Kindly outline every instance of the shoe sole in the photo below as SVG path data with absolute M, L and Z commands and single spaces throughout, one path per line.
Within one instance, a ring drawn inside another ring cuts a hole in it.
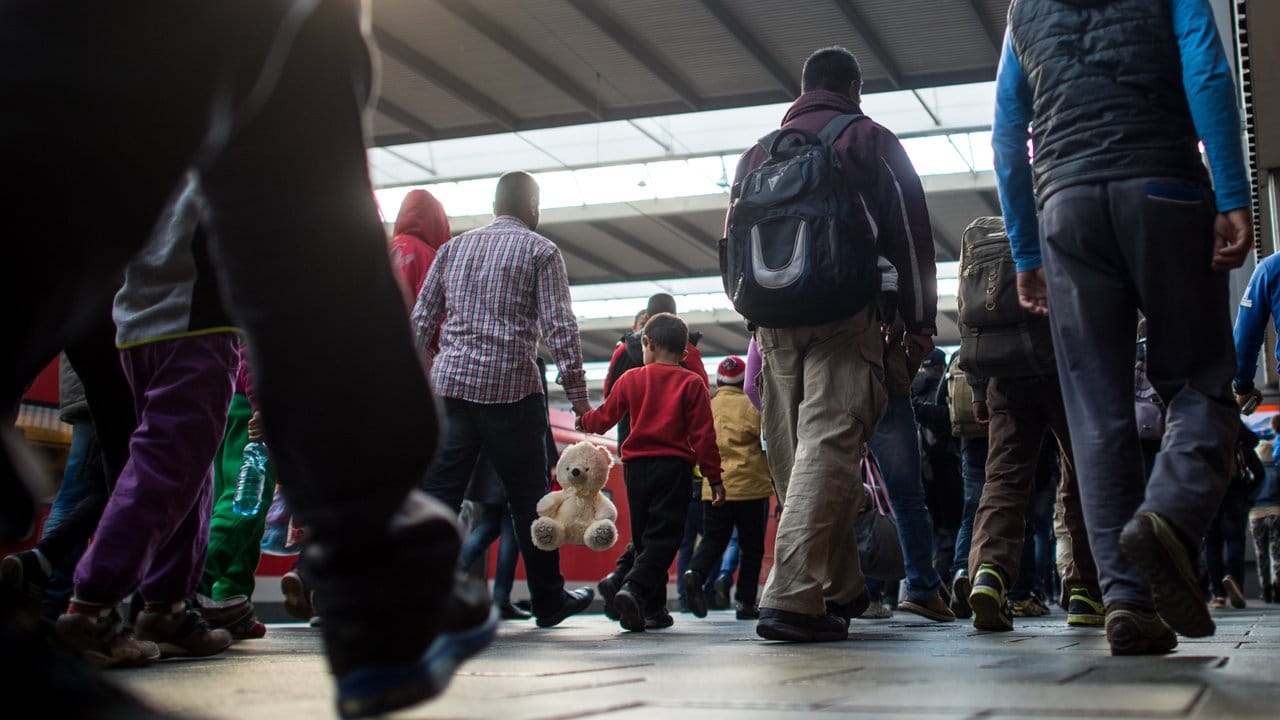
M 630 592 L 619 591 L 615 596 L 614 604 L 619 616 L 619 622 L 624 629 L 633 632 L 644 632 L 646 628 L 646 623 L 638 601 Z
M 618 590 L 608 583 L 602 581 L 597 584 L 597 590 L 604 603 L 604 613 L 610 620 L 619 621 L 619 616 L 614 601 L 616 595 Z
M 1125 556 L 1136 565 L 1151 585 L 1158 613 L 1174 631 L 1188 637 L 1202 637 L 1214 635 L 1216 627 L 1202 598 L 1198 582 L 1179 570 L 1180 561 L 1170 549 L 1170 542 L 1176 548 L 1182 543 L 1163 519 L 1151 513 L 1140 513 L 1125 526 L 1120 535 L 1120 547 Z
M 1002 602 L 995 590 L 980 586 L 974 588 L 971 592 L 968 601 L 973 613 L 973 624 L 976 629 L 994 632 L 1005 632 L 1013 630 L 1012 620 L 1004 615 Z
M 544 628 L 549 628 L 558 625 L 573 616 L 587 609 L 594 598 L 594 593 L 591 593 L 582 601 L 573 596 L 568 596 L 565 607 L 562 607 L 563 614 L 559 614 L 548 618 L 535 618 L 535 623 L 537 627 Z M 570 608 L 567 606 L 572 602 L 577 607 Z
M 757 634 L 764 639 L 784 642 L 807 643 L 844 641 L 848 639 L 848 631 L 838 633 L 834 631 L 813 631 L 770 620 L 758 620 L 756 628 Z
M 489 615 L 483 622 L 464 631 L 444 633 L 436 638 L 418 663 L 419 676 L 414 679 L 363 697 L 339 697 L 338 707 L 341 717 L 349 719 L 377 716 L 415 705 L 443 693 L 460 665 L 489 646 L 496 635 L 499 621 L 496 609 L 491 609 Z
M 926 606 L 907 600 L 905 600 L 899 603 L 898 609 L 909 612 L 928 619 L 938 622 L 954 622 L 955 618 L 954 614 L 949 613 L 945 615 L 933 611 Z
M 971 584 L 967 577 L 957 578 L 953 583 L 952 590 L 952 600 L 950 608 L 957 619 L 969 619 L 972 615 L 972 610 L 969 605 L 968 598 L 972 590 Z
M 294 575 L 286 575 L 281 578 L 281 589 L 284 596 L 284 604 L 286 611 L 294 618 L 305 621 L 309 621 L 316 615 L 309 598 L 309 594 L 300 578 Z
M 1082 614 L 1069 615 L 1066 621 L 1068 626 L 1079 627 L 1099 627 L 1105 625 L 1105 617 L 1101 615 L 1096 615 L 1090 614 L 1086 615 Z
M 687 600 L 688 609 L 695 617 L 702 618 L 706 618 L 708 610 L 703 592 L 703 586 L 704 582 L 694 582 L 699 578 L 686 574 L 682 579 Z
M 1132 656 L 1166 654 L 1172 651 L 1177 645 L 1176 636 L 1167 647 L 1156 646 L 1151 639 L 1137 628 L 1141 621 L 1134 615 L 1125 611 L 1118 611 L 1131 615 L 1136 619 L 1131 623 L 1119 623 L 1117 628 L 1112 631 L 1108 638 L 1110 649 L 1112 656 Z

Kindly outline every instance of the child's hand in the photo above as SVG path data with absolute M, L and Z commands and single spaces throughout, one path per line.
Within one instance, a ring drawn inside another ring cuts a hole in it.
M 721 483 L 710 486 L 712 497 L 711 504 L 716 507 L 722 506 L 726 501 L 726 493 L 722 482 Z
M 574 422 L 574 429 L 580 432 L 585 432 L 581 416 L 576 416 Z

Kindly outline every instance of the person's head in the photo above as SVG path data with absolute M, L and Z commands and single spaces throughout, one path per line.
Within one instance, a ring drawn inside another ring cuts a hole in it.
M 632 332 L 640 332 L 643 328 L 648 316 L 647 310 L 641 310 L 636 315 L 633 321 L 633 324 L 631 328 Z
M 652 317 L 657 314 L 664 313 L 676 314 L 677 312 L 675 300 L 673 296 L 667 293 L 657 293 L 650 297 L 645 311 L 648 317 Z
M 1275 414 L 1270 419 L 1270 424 L 1272 431 L 1278 435 L 1280 435 L 1280 414 Z
M 859 63 L 853 53 L 843 47 L 833 46 L 814 51 L 805 61 L 802 72 L 801 93 L 817 90 L 826 90 L 848 96 L 855 102 L 859 102 L 862 85 L 862 77 Z
M 727 356 L 719 365 L 717 369 L 716 380 L 717 387 L 724 386 L 730 386 L 743 387 L 745 379 L 746 362 L 738 356 Z
M 529 173 L 521 171 L 514 171 L 503 174 L 498 181 L 493 208 L 495 215 L 508 215 L 518 218 L 531 229 L 536 229 L 540 217 L 539 206 L 540 201 L 539 186 Z
M 923 359 L 920 366 L 920 370 L 936 375 L 941 375 L 945 371 L 946 363 L 946 354 L 941 348 L 934 348 Z
M 680 362 L 687 354 L 688 332 L 686 324 L 676 315 L 669 313 L 658 313 L 651 316 L 646 322 L 641 340 L 644 364 L 662 363 L 673 364 Z

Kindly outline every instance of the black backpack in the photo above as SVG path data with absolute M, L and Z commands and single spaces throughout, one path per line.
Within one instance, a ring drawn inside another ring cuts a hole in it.
M 978 217 L 964 229 L 959 273 L 958 302 L 958 322 L 961 339 L 958 366 L 967 373 L 986 378 L 1041 376 L 1055 374 L 1056 368 L 1048 319 L 1034 315 L 1019 305 L 1016 286 L 1016 269 L 1003 217 Z
M 829 122 L 818 135 L 798 128 L 781 128 L 758 141 L 769 154 L 764 163 L 747 175 L 733 191 L 725 238 L 720 241 L 720 267 L 725 290 L 737 311 L 750 322 L 760 327 L 779 328 L 820 324 L 851 316 L 867 306 L 879 286 L 875 232 L 861 196 L 848 187 L 844 170 L 832 144 L 847 127 L 863 115 L 840 115 Z

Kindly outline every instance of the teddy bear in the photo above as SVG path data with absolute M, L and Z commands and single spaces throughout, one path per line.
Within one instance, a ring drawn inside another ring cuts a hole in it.
M 588 441 L 580 441 L 565 448 L 556 464 L 556 478 L 562 489 L 550 492 L 541 498 L 536 507 L 539 516 L 531 526 L 533 544 L 539 549 L 550 551 L 567 544 L 584 545 L 593 551 L 603 551 L 613 546 L 618 538 L 616 505 L 600 491 L 606 483 L 614 459 L 609 449 Z

